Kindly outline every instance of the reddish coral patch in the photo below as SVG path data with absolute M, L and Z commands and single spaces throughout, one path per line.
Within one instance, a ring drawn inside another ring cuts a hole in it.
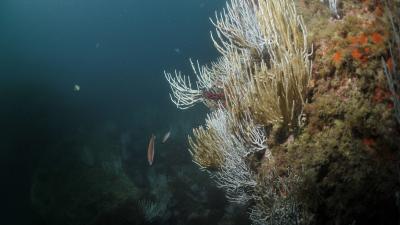
M 353 45 L 357 45 L 358 43 L 358 38 L 354 36 L 348 36 L 347 38 L 349 42 Z
M 389 109 L 393 109 L 394 107 L 394 106 L 393 102 L 389 102 L 387 105 L 388 110 Z
M 339 51 L 335 53 L 332 58 L 333 62 L 337 64 L 341 62 L 342 58 L 342 55 L 340 51 Z
M 376 142 L 371 138 L 364 138 L 362 141 L 365 146 L 366 144 L 366 146 L 370 147 Z
M 376 32 L 374 32 L 371 37 L 373 43 L 378 44 L 382 43 L 383 39 L 383 36 L 380 34 Z
M 362 45 L 364 45 L 368 43 L 368 37 L 364 34 L 362 34 L 358 36 L 358 43 Z
M 361 60 L 362 56 L 362 55 L 358 49 L 353 49 L 355 50 L 352 50 L 351 54 L 353 58 L 357 60 Z
M 375 8 L 374 13 L 375 15 L 379 17 L 383 15 L 383 10 L 381 5 L 379 5 Z
M 366 47 L 365 49 L 364 47 L 364 51 L 366 54 L 370 53 L 370 48 Z
M 386 65 L 389 70 L 389 71 L 393 71 L 393 61 L 391 57 L 387 59 L 386 64 Z
M 386 92 L 382 89 L 378 87 L 376 88 L 375 89 L 375 90 L 373 98 L 372 97 L 373 102 L 379 103 L 383 101 L 385 99 L 389 97 L 391 95 L 387 92 Z
M 351 45 L 355 46 L 364 45 L 368 43 L 368 37 L 364 34 L 362 32 L 362 34 L 355 36 L 348 36 L 348 40 L 351 44 Z

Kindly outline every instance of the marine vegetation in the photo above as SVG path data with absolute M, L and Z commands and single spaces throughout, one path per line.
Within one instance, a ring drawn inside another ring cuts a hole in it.
M 202 101 L 210 110 L 204 125 L 194 129 L 192 136 L 188 138 L 193 161 L 209 173 L 219 187 L 225 191 L 227 199 L 249 208 L 249 216 L 253 224 L 394 224 L 400 222 L 399 211 L 400 194 L 399 177 L 400 125 L 400 1 L 366 0 L 319 1 L 315 0 L 229 0 L 225 9 L 211 20 L 216 29 L 211 38 L 221 57 L 209 65 L 191 62 L 196 80 L 193 87 L 189 77 L 177 71 L 173 73 L 165 72 L 165 76 L 171 87 L 171 100 L 179 109 L 187 109 Z

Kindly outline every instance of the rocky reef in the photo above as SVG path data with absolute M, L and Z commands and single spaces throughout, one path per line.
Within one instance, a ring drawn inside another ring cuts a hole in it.
M 331 19 L 328 12 L 320 9 L 318 3 L 305 1 L 302 10 L 309 24 L 311 40 L 314 44 L 314 64 L 309 91 L 309 101 L 304 108 L 306 122 L 292 141 L 282 145 L 270 145 L 281 168 L 291 167 L 303 178 L 297 196 L 311 214 L 314 222 L 320 224 L 396 224 L 399 220 L 399 209 L 397 204 L 399 191 L 399 172 L 400 128 L 398 118 L 398 107 L 399 89 L 391 91 L 386 67 L 395 72 L 392 60 L 398 60 L 400 48 L 398 40 L 399 30 L 399 2 L 391 1 L 340 1 L 340 19 Z M 398 87 L 399 73 L 396 71 L 396 85 Z M 319 21 L 315 21 L 315 13 L 320 14 Z

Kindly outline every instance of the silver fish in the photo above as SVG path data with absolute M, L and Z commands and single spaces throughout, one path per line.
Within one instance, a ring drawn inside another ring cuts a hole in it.
M 168 131 L 164 136 L 162 140 L 162 143 L 164 143 L 169 139 L 171 132 L 172 131 Z

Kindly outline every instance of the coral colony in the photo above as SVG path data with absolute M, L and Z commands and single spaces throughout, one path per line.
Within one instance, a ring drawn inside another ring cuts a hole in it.
M 193 130 L 193 136 L 189 138 L 190 152 L 195 163 L 202 169 L 208 171 L 218 186 L 224 190 L 229 201 L 249 207 L 250 220 L 255 224 L 389 224 L 398 219 L 399 184 L 400 116 L 399 82 L 400 44 L 399 28 L 400 1 L 358 0 L 327 1 L 309 0 L 294 1 L 288 0 L 230 0 L 221 14 L 217 13 L 211 21 L 217 30 L 211 36 L 214 45 L 221 55 L 216 61 L 206 66 L 191 62 L 196 80 L 193 87 L 189 77 L 177 71 L 171 73 L 165 72 L 165 76 L 171 87 L 171 100 L 180 109 L 187 109 L 200 102 L 211 108 L 204 125 Z

